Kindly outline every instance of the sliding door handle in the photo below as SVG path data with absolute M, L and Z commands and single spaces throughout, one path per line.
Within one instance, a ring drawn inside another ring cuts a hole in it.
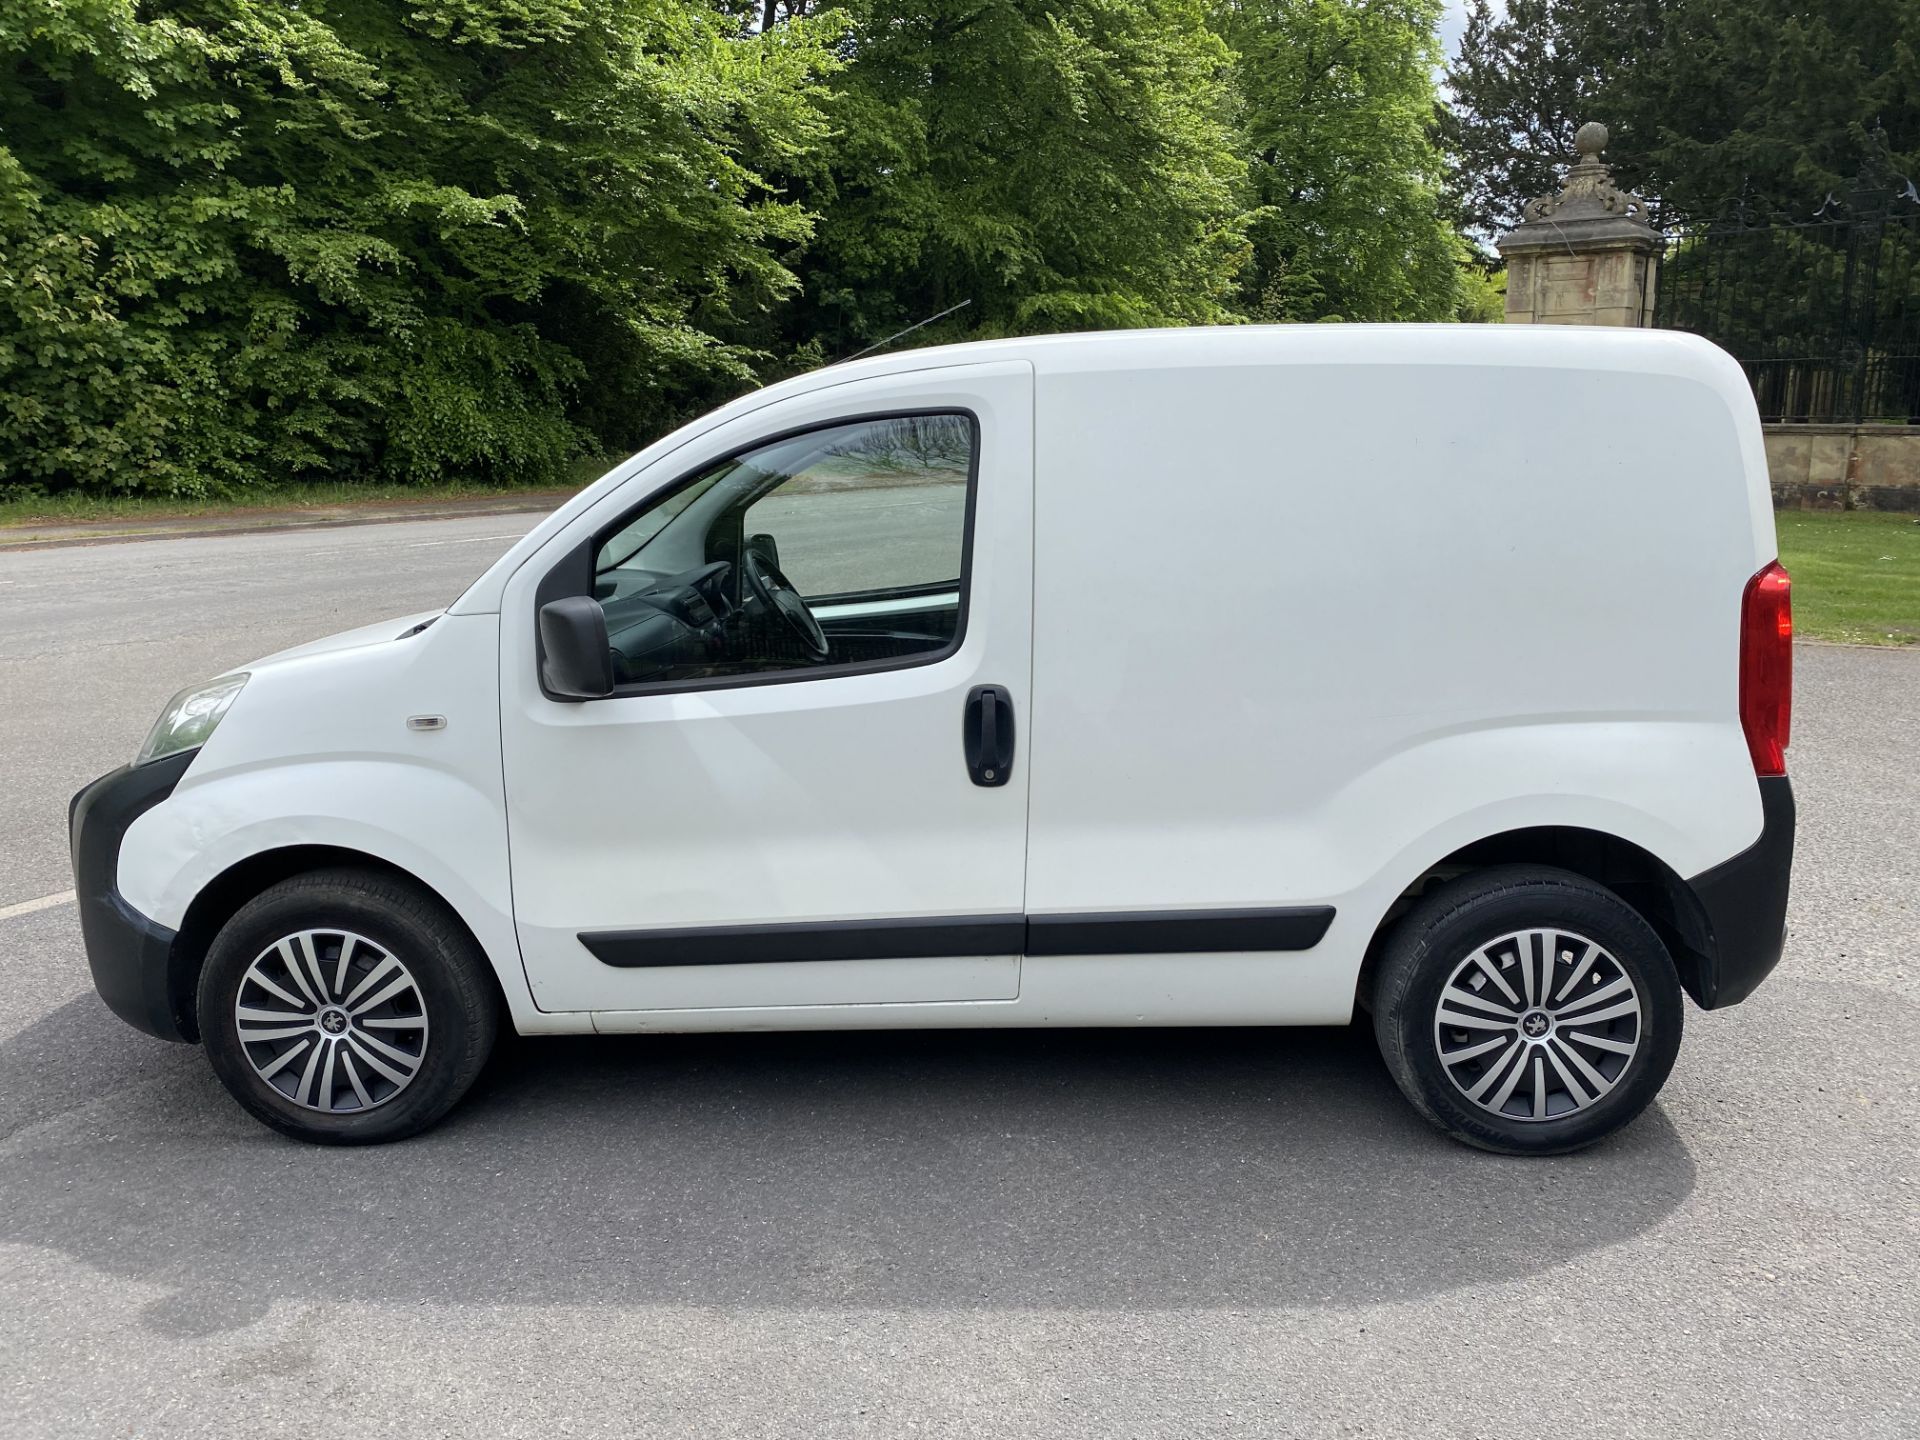
M 1015 722 L 1010 694 L 1003 686 L 976 686 L 969 694 L 963 715 L 963 751 L 971 779 L 975 784 L 985 787 L 997 787 L 1006 783 L 1012 771 L 1015 747 Z

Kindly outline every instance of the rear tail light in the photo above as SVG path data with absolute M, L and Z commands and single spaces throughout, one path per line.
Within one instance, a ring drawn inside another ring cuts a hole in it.
M 1785 751 L 1789 743 L 1792 684 L 1792 619 L 1789 574 L 1776 560 L 1757 573 L 1747 584 L 1742 605 L 1739 681 L 1740 720 L 1758 776 L 1785 775 Z

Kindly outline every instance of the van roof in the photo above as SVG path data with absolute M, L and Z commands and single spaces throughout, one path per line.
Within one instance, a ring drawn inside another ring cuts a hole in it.
M 1674 373 L 1714 383 L 1745 382 L 1736 362 L 1711 343 L 1685 332 L 1593 326 L 1393 323 L 1389 324 L 1289 324 L 1166 328 L 1017 337 L 902 350 L 831 364 L 741 397 L 752 405 L 866 377 L 994 361 L 1025 360 L 1040 374 L 1236 365 L 1385 363 L 1548 367 Z

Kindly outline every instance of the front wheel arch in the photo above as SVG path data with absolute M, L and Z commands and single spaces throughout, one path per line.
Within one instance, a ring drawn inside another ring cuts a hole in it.
M 271 886 L 241 907 L 215 938 L 202 968 L 197 997 L 204 1048 L 215 1073 L 239 1105 L 267 1126 L 293 1138 L 324 1145 L 374 1144 L 406 1138 L 434 1125 L 471 1089 L 501 1029 L 499 998 L 485 954 L 432 891 L 392 872 L 351 865 L 305 871 Z M 276 1076 L 298 1076 L 290 1088 Z
M 200 976 L 215 936 L 244 905 L 273 886 L 298 875 L 324 869 L 355 869 L 401 882 L 435 901 L 481 955 L 487 952 L 458 909 L 419 877 L 390 861 L 351 848 L 327 845 L 296 845 L 261 851 L 235 863 L 204 886 L 190 903 L 172 945 L 168 977 L 169 999 L 185 1040 L 200 1041 L 196 999 Z M 507 1001 L 492 964 L 485 966 L 503 1015 L 508 1011 Z

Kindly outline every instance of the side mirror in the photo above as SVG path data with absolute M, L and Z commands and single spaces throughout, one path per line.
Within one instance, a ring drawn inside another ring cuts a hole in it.
M 763 532 L 747 537 L 745 541 L 745 550 L 775 571 L 780 569 L 777 541 L 772 534 Z
M 611 694 L 614 687 L 613 665 L 605 612 L 599 601 L 587 596 L 567 596 L 541 606 L 536 622 L 542 651 L 541 679 L 548 694 L 571 701 L 601 698 Z

